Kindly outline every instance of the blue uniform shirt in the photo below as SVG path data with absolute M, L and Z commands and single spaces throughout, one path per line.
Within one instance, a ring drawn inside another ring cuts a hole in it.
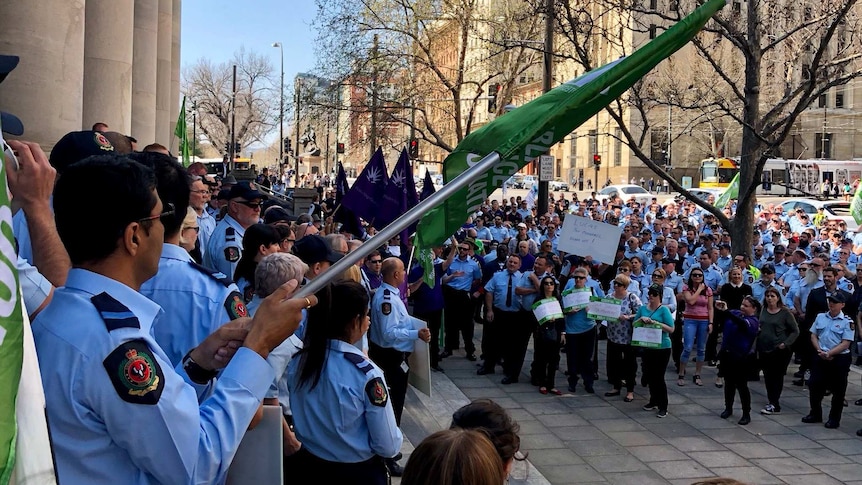
M 238 317 L 247 316 L 247 311 L 236 286 L 225 276 L 195 264 L 186 250 L 177 245 L 165 243 L 161 254 L 158 273 L 142 285 L 140 292 L 163 308 L 167 316 L 154 325 L 153 335 L 174 366 L 178 364 L 188 351 L 200 344 L 204 339 L 224 324 Z
M 460 257 L 456 257 L 447 270 L 447 274 L 451 274 L 458 271 L 462 271 L 466 273 L 461 276 L 454 277 L 446 284 L 457 290 L 466 291 L 470 291 L 474 280 L 480 280 L 482 277 L 482 273 L 477 261 L 469 257 L 462 261 Z
M 833 318 L 829 312 L 819 313 L 812 325 L 811 332 L 817 335 L 820 349 L 827 352 L 845 340 L 854 341 L 854 332 L 851 328 L 851 319 L 842 312 Z M 847 354 L 850 352 L 849 348 L 844 350 L 841 354 Z
M 539 294 L 538 290 L 537 292 L 523 295 L 520 295 L 522 309 L 528 311 L 532 311 L 532 306 L 535 302 Z M 535 273 L 533 270 L 523 272 L 522 276 L 516 287 L 535 289 L 532 281 L 529 276 Z M 540 282 L 544 275 L 536 275 Z M 539 291 L 541 291 L 540 287 Z
M 199 229 L 198 236 L 200 250 L 202 251 L 202 256 L 206 254 L 206 250 L 210 239 L 215 230 L 217 223 L 216 219 L 207 211 L 205 209 L 202 214 L 197 216 L 197 221 Z
M 371 305 L 371 323 L 369 331 L 369 337 L 372 342 L 380 347 L 391 348 L 404 352 L 412 352 L 414 348 L 414 342 L 418 337 L 418 330 L 412 327 L 407 310 L 400 297 L 400 291 L 384 281 L 375 293 Z
M 273 377 L 273 370 L 258 354 L 246 348 L 239 349 L 214 386 L 210 383 L 212 394 L 199 404 L 200 387 L 192 386 L 186 375 L 177 373 L 150 333 L 152 324 L 162 318 L 168 318 L 157 304 L 117 281 L 82 269 L 71 269 L 65 287 L 55 290 L 52 302 L 32 323 L 46 399 L 48 419 L 59 482 L 65 485 L 101 484 L 214 483 L 224 480 L 230 462 Z
M 204 266 L 214 269 L 232 278 L 242 254 L 242 242 L 245 230 L 238 222 L 229 215 L 226 215 L 217 225 L 204 252 Z
M 501 271 L 494 274 L 484 287 L 486 291 L 493 294 L 493 307 L 505 311 L 515 312 L 521 309 L 521 297 L 515 293 L 515 288 L 520 284 L 522 277 L 522 273 L 518 271 L 512 273 L 507 270 Z M 511 292 L 510 305 L 506 305 L 510 276 L 512 281 Z
M 326 364 L 323 368 L 318 384 L 312 389 L 310 384 L 299 386 L 299 358 L 294 358 L 288 366 L 288 384 L 297 438 L 310 453 L 322 459 L 342 463 L 359 463 L 377 455 L 387 458 L 395 456 L 401 448 L 403 437 L 395 421 L 394 413 L 382 371 L 351 344 L 330 339 Z
M 767 288 L 772 287 L 779 291 L 780 294 L 783 294 L 782 289 L 775 279 L 771 284 L 767 285 L 762 279 L 759 279 L 750 284 L 752 291 L 752 296 L 762 304 L 764 304 L 764 300 L 765 292 Z

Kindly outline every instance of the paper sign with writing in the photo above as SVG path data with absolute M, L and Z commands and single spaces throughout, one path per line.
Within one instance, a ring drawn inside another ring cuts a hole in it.
M 588 317 L 589 319 L 598 320 L 604 320 L 610 322 L 614 322 L 618 321 L 621 314 L 621 304 L 622 300 L 609 297 L 604 297 L 604 298 L 592 296 L 587 307 Z
M 591 288 L 572 288 L 563 292 L 562 294 L 564 311 L 567 312 L 574 310 L 578 310 L 586 307 L 589 303 L 592 293 Z
M 540 325 L 553 320 L 565 318 L 559 301 L 555 298 L 545 298 L 547 299 L 540 300 L 534 303 L 532 307 L 533 312 L 537 320 Z
M 638 320 L 633 323 L 633 332 L 631 345 L 646 348 L 660 348 L 662 340 L 662 328 L 660 324 L 645 324 L 642 320 Z
M 611 264 L 614 260 L 622 228 L 618 226 L 571 214 L 565 217 L 558 245 L 558 249 L 567 253 L 582 256 L 592 256 L 593 261 Z

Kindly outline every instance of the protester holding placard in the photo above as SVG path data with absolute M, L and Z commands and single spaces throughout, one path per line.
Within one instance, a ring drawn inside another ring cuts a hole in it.
M 643 406 L 644 411 L 658 409 L 657 417 L 662 418 L 667 417 L 668 399 L 667 388 L 664 377 L 671 353 L 671 343 L 669 335 L 673 333 L 674 325 L 670 311 L 661 302 L 663 291 L 662 285 L 654 284 L 649 287 L 647 292 L 648 298 L 646 305 L 641 306 L 635 315 L 634 320 L 633 345 L 644 346 L 643 356 L 644 366 L 644 372 L 649 386 L 650 396 L 648 403 Z
M 632 322 L 634 316 L 642 305 L 640 298 L 634 293 L 628 290 L 631 280 L 626 274 L 621 273 L 616 276 L 613 282 L 613 290 L 611 297 L 620 300 L 620 315 L 619 320 L 607 323 L 607 358 L 606 362 L 608 379 L 613 386 L 613 390 L 606 392 L 605 397 L 619 396 L 624 382 L 627 390 L 624 402 L 632 402 L 634 398 L 634 390 L 636 383 L 637 364 L 635 351 L 631 345 L 632 337 Z
M 565 313 L 565 332 L 562 338 L 567 356 L 568 388 L 569 392 L 575 392 L 579 377 L 584 380 L 584 389 L 589 393 L 594 393 L 593 384 L 594 380 L 592 358 L 596 334 L 595 330 L 596 322 L 587 316 L 588 309 L 585 307 L 571 309 Z M 580 267 L 574 270 L 572 278 L 567 282 L 565 289 L 578 288 L 585 288 L 587 273 L 586 269 Z
M 748 385 L 748 375 L 754 363 L 756 338 L 759 331 L 759 320 L 758 316 L 761 312 L 761 303 L 750 295 L 744 297 L 741 303 L 740 309 L 730 309 L 727 301 L 717 301 L 715 305 L 717 317 L 724 321 L 723 327 L 722 346 L 719 356 L 720 361 L 719 366 L 726 381 L 724 390 L 725 408 L 720 417 L 725 419 L 732 415 L 732 410 L 736 392 L 739 392 L 743 415 L 737 424 L 746 425 L 750 423 L 751 394 Z
M 562 395 L 562 392 L 555 387 L 555 375 L 559 365 L 561 333 L 565 330 L 565 321 L 560 304 L 557 281 L 552 275 L 545 275 L 540 281 L 540 292 L 534 305 L 533 312 L 539 324 L 538 329 L 534 336 L 534 359 L 532 367 L 533 378 L 539 383 L 539 393 L 544 394 Z

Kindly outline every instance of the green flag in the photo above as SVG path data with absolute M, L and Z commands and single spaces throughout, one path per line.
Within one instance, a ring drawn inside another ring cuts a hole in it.
M 423 270 L 423 280 L 429 287 L 434 288 L 435 284 L 435 276 L 434 263 L 435 255 L 431 249 L 417 249 L 417 258 Z
M 855 193 L 851 201 L 851 213 L 853 217 L 857 224 L 862 224 L 862 184 L 861 182 L 857 188 L 856 187 Z
M 185 119 L 186 109 L 185 105 L 186 97 L 184 96 L 176 124 L 174 135 L 178 137 L 180 141 L 179 148 L 181 154 L 183 167 L 188 167 L 190 163 L 190 153 L 188 139 L 186 120 Z
M 424 249 L 440 243 L 459 228 L 470 214 L 478 209 L 486 198 L 514 173 L 547 150 L 625 92 L 660 62 L 685 45 L 724 4 L 726 0 L 710 0 L 691 14 L 631 55 L 589 72 L 556 88 L 510 113 L 503 115 L 464 138 L 444 162 L 444 178 L 447 183 L 471 167 L 485 156 L 495 151 L 500 154 L 500 160 L 493 169 L 424 215 L 419 224 L 417 232 L 418 245 Z
M 0 148 L 0 234 L 0 290 L 0 485 L 9 483 L 15 462 L 15 456 L 17 429 L 16 414 L 16 404 L 23 360 L 23 319 L 18 280 L 17 261 L 12 224 L 11 202 L 7 190 L 4 153 Z
M 715 201 L 714 206 L 720 208 L 724 208 L 730 200 L 738 198 L 739 186 L 739 172 L 737 172 L 729 185 Z

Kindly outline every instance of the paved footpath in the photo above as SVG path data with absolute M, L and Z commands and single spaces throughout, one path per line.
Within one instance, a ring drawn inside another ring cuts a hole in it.
M 736 425 L 741 413 L 737 399 L 733 417 L 723 421 L 718 415 L 723 409 L 723 390 L 714 386 L 715 368 L 704 368 L 702 388 L 688 381 L 685 387 L 677 387 L 672 365 L 666 375 L 670 401 L 668 418 L 658 419 L 655 413 L 641 410 L 649 392 L 637 386 L 633 403 L 624 403 L 621 396 L 606 398 L 602 394 L 611 388 L 604 378 L 604 342 L 600 342 L 600 380 L 595 383 L 596 394 L 587 394 L 580 385 L 576 394 L 566 393 L 562 396 L 541 395 L 529 382 L 529 367 L 533 350 L 529 350 L 519 384 L 500 385 L 501 374 L 477 376 L 475 363 L 466 360 L 462 350 L 441 362 L 446 374 L 432 373 L 432 398 L 410 389 L 401 426 L 407 439 L 403 450 L 406 456 L 429 433 L 448 427 L 454 410 L 476 398 L 490 398 L 505 407 L 520 424 L 521 450 L 529 456 L 527 462 L 517 463 L 509 484 L 690 484 L 698 479 L 719 476 L 732 477 L 749 484 L 862 484 L 862 439 L 854 435 L 862 425 L 862 406 L 854 406 L 854 400 L 862 398 L 861 371 L 854 366 L 846 395 L 850 405 L 844 411 L 840 429 L 828 430 L 821 424 L 804 424 L 799 420 L 809 411 L 807 390 L 791 385 L 792 376 L 787 375 L 780 415 L 764 416 L 758 412 L 766 403 L 764 383 L 750 382 L 753 409 L 751 425 Z M 564 374 L 557 375 L 558 388 L 567 388 Z M 824 415 L 828 414 L 828 396 L 824 401 Z M 477 348 L 482 326 L 477 326 Z M 566 369 L 564 355 L 559 368 Z M 792 364 L 787 374 L 797 371 Z M 689 365 L 689 380 L 694 368 Z

